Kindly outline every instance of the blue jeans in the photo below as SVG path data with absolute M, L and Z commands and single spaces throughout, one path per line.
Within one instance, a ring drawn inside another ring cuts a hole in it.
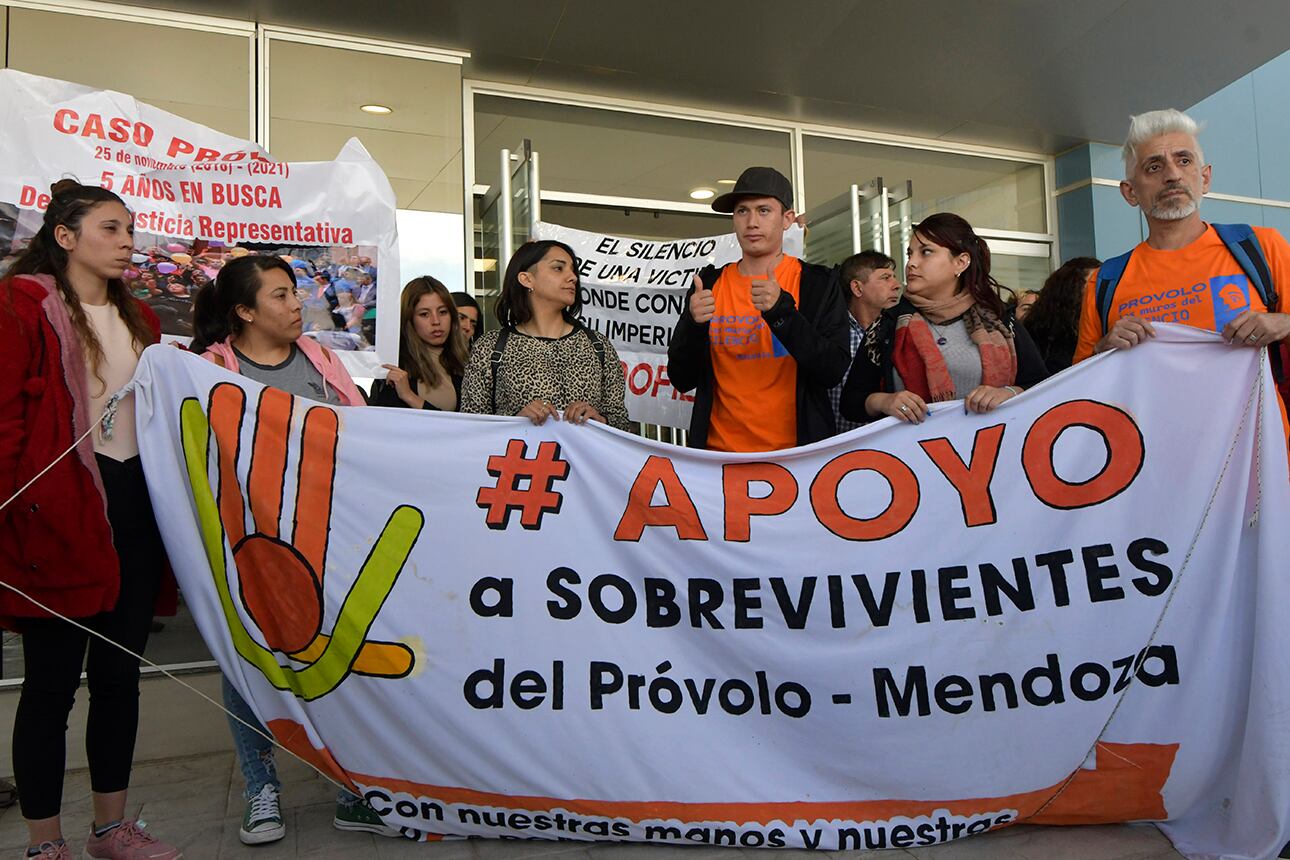
M 244 798 L 249 799 L 255 796 L 267 785 L 272 785 L 280 793 L 281 785 L 277 775 L 274 745 L 268 738 L 269 734 L 240 693 L 222 675 L 222 690 L 224 706 L 233 715 L 258 728 L 258 732 L 231 716 L 228 720 L 240 769 L 245 782 Z M 349 807 L 362 803 L 362 798 L 342 788 L 337 794 L 337 804 Z

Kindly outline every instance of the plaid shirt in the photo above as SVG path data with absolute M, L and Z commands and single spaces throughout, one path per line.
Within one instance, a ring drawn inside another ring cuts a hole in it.
M 846 420 L 842 417 L 840 409 L 841 394 L 850 372 L 849 365 L 842 381 L 828 392 L 829 397 L 835 419 L 837 433 L 844 433 L 861 426 L 863 424 Z M 849 353 L 853 360 L 862 342 L 864 330 L 852 315 L 848 312 L 847 317 L 849 324 Z

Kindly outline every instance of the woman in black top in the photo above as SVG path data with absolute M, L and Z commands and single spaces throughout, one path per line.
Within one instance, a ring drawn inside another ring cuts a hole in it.
M 383 365 L 389 371 L 386 380 L 378 380 L 373 386 L 369 405 L 452 411 L 458 411 L 462 380 L 467 360 L 467 351 L 456 308 L 446 287 L 432 276 L 414 278 L 404 287 L 401 300 L 401 333 L 398 366 Z
M 1055 374 L 1070 367 L 1078 339 L 1078 330 L 1085 287 L 1090 272 L 1100 267 L 1100 260 L 1090 257 L 1077 257 L 1066 262 L 1049 276 L 1025 319 L 1025 325 L 1044 360 L 1049 374 Z

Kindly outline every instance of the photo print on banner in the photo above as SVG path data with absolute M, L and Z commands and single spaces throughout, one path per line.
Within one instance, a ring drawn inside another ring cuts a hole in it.
M 376 376 L 381 361 L 397 361 L 399 268 L 394 194 L 386 176 L 357 139 L 351 139 L 332 162 L 289 163 L 276 161 L 256 143 L 228 136 L 117 93 L 8 70 L 0 70 L 0 108 L 8 123 L 0 143 L 0 276 L 12 264 L 39 228 L 53 182 L 65 177 L 112 190 L 121 197 L 135 218 L 135 254 L 123 277 L 133 293 L 155 311 L 168 338 L 188 339 L 192 334 L 192 297 L 229 259 L 253 253 L 279 255 L 294 268 L 306 334 L 339 354 L 353 376 Z
M 667 377 L 667 348 L 694 274 L 709 265 L 721 266 L 742 258 L 734 233 L 673 241 L 643 239 L 594 233 L 540 221 L 534 231 L 533 239 L 556 239 L 572 247 L 579 261 L 583 324 L 609 338 L 618 353 L 626 379 L 626 404 L 631 421 L 688 429 L 693 396 L 675 391 Z M 794 224 L 784 235 L 784 249 L 786 254 L 801 256 L 804 241 L 802 229 Z

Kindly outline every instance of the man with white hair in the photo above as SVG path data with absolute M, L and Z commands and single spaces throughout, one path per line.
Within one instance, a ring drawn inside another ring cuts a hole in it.
M 1212 167 L 1204 162 L 1196 122 L 1180 111 L 1169 109 L 1134 115 L 1124 147 L 1125 179 L 1119 185 L 1127 204 L 1141 208 L 1149 228 L 1148 238 L 1126 254 L 1108 261 L 1092 274 L 1086 287 L 1075 362 L 1108 349 L 1128 349 L 1155 335 L 1152 322 L 1174 322 L 1220 332 L 1226 341 L 1236 347 L 1272 347 L 1277 353 L 1290 335 L 1287 295 L 1290 291 L 1290 246 L 1274 228 L 1208 224 L 1200 219 L 1200 200 L 1210 187 Z

